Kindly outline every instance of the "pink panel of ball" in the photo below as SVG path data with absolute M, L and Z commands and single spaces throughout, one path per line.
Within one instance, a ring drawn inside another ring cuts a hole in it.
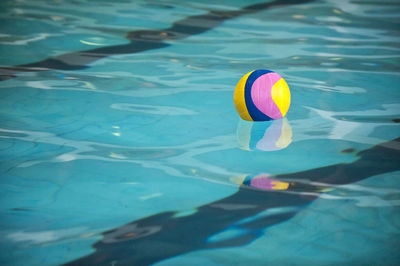
M 273 100 L 271 94 L 271 89 L 274 84 L 281 79 L 281 76 L 276 73 L 269 73 L 261 76 L 255 80 L 252 86 L 251 91 L 251 95 L 254 105 L 262 112 L 273 119 L 278 119 L 283 117 L 278 107 Z

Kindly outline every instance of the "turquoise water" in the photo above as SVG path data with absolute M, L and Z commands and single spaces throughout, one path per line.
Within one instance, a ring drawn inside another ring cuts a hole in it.
M 400 261 L 400 196 L 399 145 L 394 139 L 400 137 L 400 77 L 399 73 L 400 41 L 400 6 L 397 1 L 305 1 L 273 2 L 268 6 L 259 6 L 250 12 L 239 11 L 261 2 L 253 1 L 121 1 L 34 1 L 21 0 L 0 2 L 0 75 L 4 80 L 0 82 L 0 181 L 0 261 L 2 265 L 58 265 L 70 262 L 83 265 L 329 265 L 397 265 Z M 240 77 L 253 69 L 270 69 L 283 76 L 291 88 L 292 102 L 286 119 L 273 122 L 245 122 L 240 120 L 233 105 L 233 90 Z M 256 189 L 244 181 L 266 176 L 282 185 L 282 190 Z M 204 14 L 228 14 L 219 23 Z M 177 21 L 184 25 L 184 33 L 179 31 Z M 276 142 L 280 137 L 284 144 L 277 148 Z

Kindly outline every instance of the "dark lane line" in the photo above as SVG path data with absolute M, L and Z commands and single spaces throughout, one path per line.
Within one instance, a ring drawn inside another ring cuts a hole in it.
M 68 53 L 53 57 L 48 58 L 38 62 L 31 63 L 7 67 L 0 67 L 0 81 L 16 77 L 16 74 L 20 72 L 31 72 L 51 70 L 76 70 L 88 68 L 88 64 L 109 56 L 123 54 L 130 54 L 137 53 L 149 50 L 164 48 L 170 45 L 164 41 L 181 39 L 206 32 L 218 26 L 225 21 L 242 15 L 249 14 L 264 10 L 298 4 L 305 4 L 314 0 L 277 0 L 267 3 L 261 3 L 247 6 L 239 10 L 229 11 L 212 11 L 203 15 L 190 16 L 184 19 L 174 22 L 170 28 L 158 30 L 142 30 L 127 32 L 126 37 L 131 43 L 97 48 L 89 50 Z
M 175 212 L 170 211 L 156 214 L 124 225 L 102 233 L 103 238 L 92 246 L 96 251 L 89 255 L 64 265 L 110 265 L 114 262 L 121 265 L 151 265 L 157 262 L 197 250 L 219 248 L 238 247 L 248 244 L 263 235 L 263 228 L 285 221 L 296 215 L 298 210 L 294 211 L 274 214 L 240 224 L 236 224 L 244 219 L 252 217 L 265 210 L 270 209 L 296 206 L 298 208 L 303 208 L 309 204 L 313 198 L 303 198 L 299 195 L 273 191 L 258 191 L 241 187 L 239 191 L 228 197 L 197 208 L 194 214 L 181 217 L 177 217 Z M 235 229 L 241 233 L 219 241 L 211 241 L 212 237 L 230 229 Z
M 245 245 L 263 235 L 265 228 L 288 220 L 310 204 L 325 190 L 340 185 L 353 183 L 380 174 L 394 172 L 400 170 L 400 137 L 391 141 L 385 142 L 358 153 L 359 158 L 351 163 L 344 163 L 287 174 L 277 175 L 278 180 L 300 180 L 318 182 L 319 186 L 308 183 L 288 181 L 290 185 L 287 190 L 263 190 L 251 188 L 243 184 L 235 194 L 197 208 L 195 213 L 184 216 L 179 216 L 174 212 L 163 212 L 132 222 L 102 233 L 103 238 L 93 245 L 96 251 L 89 255 L 64 265 L 148 265 L 190 252 L 203 249 L 234 247 Z M 213 236 L 230 229 L 242 232 L 219 241 L 212 241 Z M 256 215 L 266 210 L 271 210 L 271 214 L 258 217 Z M 272 212 L 275 208 L 288 210 L 285 212 Z

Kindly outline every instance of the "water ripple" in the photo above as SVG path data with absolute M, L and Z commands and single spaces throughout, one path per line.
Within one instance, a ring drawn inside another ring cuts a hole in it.
M 197 114 L 196 112 L 188 109 L 175 107 L 171 106 L 165 106 L 143 105 L 139 104 L 121 103 L 115 103 L 109 106 L 112 108 L 118 110 L 126 111 L 136 113 L 154 114 L 159 115 L 192 115 Z

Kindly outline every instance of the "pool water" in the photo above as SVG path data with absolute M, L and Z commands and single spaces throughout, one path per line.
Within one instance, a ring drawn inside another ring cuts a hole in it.
M 399 265 L 400 259 L 400 163 L 398 138 L 400 134 L 400 6 L 398 1 L 321 0 L 285 1 L 170 1 L 7 0 L 0 3 L 0 174 L 0 264 L 6 265 L 234 265 Z M 266 122 L 248 122 L 240 120 L 233 105 L 233 88 L 243 75 L 254 69 L 270 69 L 283 76 L 291 88 L 292 104 L 285 119 Z

